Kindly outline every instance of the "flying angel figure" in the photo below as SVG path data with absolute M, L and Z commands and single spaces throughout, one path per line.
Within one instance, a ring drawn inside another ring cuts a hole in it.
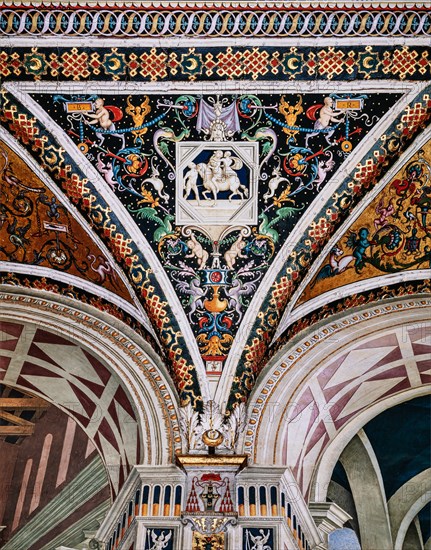
M 151 550 L 161 550 L 165 549 L 168 545 L 169 540 L 171 539 L 172 533 L 173 532 L 168 532 L 166 535 L 164 530 L 158 537 L 154 530 L 151 532 L 151 536 L 153 544 L 150 549 Z
M 253 545 L 250 550 L 271 550 L 270 546 L 266 544 L 268 542 L 270 534 L 270 530 L 265 534 L 264 530 L 260 529 L 259 531 L 260 535 L 253 536 L 249 530 L 248 533 L 253 544 Z

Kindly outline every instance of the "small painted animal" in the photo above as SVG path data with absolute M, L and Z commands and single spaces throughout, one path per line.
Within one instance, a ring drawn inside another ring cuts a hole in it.
M 98 274 L 99 278 L 99 283 L 103 283 L 107 277 L 114 279 L 116 278 L 116 273 L 111 264 L 103 256 L 99 255 L 97 257 L 93 254 L 88 254 L 87 259 L 91 262 L 90 266 L 91 270 Z
M 268 185 L 268 192 L 264 194 L 263 198 L 266 203 L 271 197 L 272 198 L 277 190 L 280 184 L 284 181 L 288 183 L 290 188 L 290 184 L 289 180 L 281 175 L 280 165 L 273 169 L 272 174 L 273 177 L 269 180 Z
M 329 263 L 324 265 L 317 275 L 314 284 L 318 281 L 334 276 L 343 272 L 350 266 L 351 262 L 355 259 L 353 255 L 349 255 L 343 256 L 344 252 L 337 246 L 334 246 L 331 250 L 329 258 Z
M 329 158 L 320 160 L 318 162 L 317 172 L 317 176 L 313 183 L 316 185 L 316 190 L 319 191 L 324 182 L 327 177 L 328 173 L 333 169 L 335 165 L 335 161 L 333 159 L 333 155 L 330 151 L 326 153 Z
M 153 157 L 151 160 L 152 171 L 150 177 L 143 180 L 142 184 L 146 183 L 150 183 L 160 198 L 166 202 L 170 199 L 168 194 L 163 192 L 164 182 L 160 178 L 160 173 L 158 169 L 158 166 L 153 163 Z
M 267 236 L 275 243 L 279 240 L 279 232 L 272 227 L 279 222 L 284 219 L 291 218 L 297 213 L 298 213 L 300 209 L 289 207 L 282 207 L 277 210 L 276 215 L 273 219 L 269 221 L 268 216 L 263 212 L 259 215 L 259 219 L 262 220 L 259 226 L 258 230 L 259 234 Z

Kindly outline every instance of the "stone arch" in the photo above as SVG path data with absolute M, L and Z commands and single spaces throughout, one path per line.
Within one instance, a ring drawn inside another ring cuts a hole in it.
M 78 422 L 97 447 L 108 470 L 114 494 L 118 492 L 134 464 L 165 464 L 171 461 L 181 442 L 177 420 L 177 400 L 169 378 L 160 360 L 145 341 L 121 322 L 97 310 L 97 318 L 92 308 L 65 297 L 54 297 L 46 292 L 37 294 L 12 288 L 0 294 L 0 323 L 3 344 L 0 348 L 0 377 L 4 383 L 29 391 L 55 404 Z
M 429 299 L 407 298 L 383 302 L 373 307 L 368 306 L 318 325 L 305 337 L 295 339 L 275 356 L 268 366 L 259 386 L 252 394 L 249 406 L 250 416 L 242 443 L 244 451 L 250 453 L 257 464 L 282 464 L 288 466 L 298 481 L 301 491 L 308 500 L 325 501 L 327 488 L 333 468 L 345 446 L 365 423 L 383 410 L 395 404 L 429 392 L 429 352 L 426 340 L 431 331 L 429 315 L 426 309 Z
M 408 530 L 415 517 L 426 504 L 431 501 L 431 468 L 421 472 L 404 484 L 391 498 L 388 503 L 389 513 L 395 550 L 402 550 L 404 541 Z

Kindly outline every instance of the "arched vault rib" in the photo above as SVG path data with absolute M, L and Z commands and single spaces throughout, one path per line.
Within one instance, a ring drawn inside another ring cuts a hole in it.
M 132 306 L 131 304 L 112 292 L 105 290 L 98 285 L 94 283 L 86 281 L 76 276 L 63 273 L 47 268 L 39 266 L 0 261 L 0 272 L 17 274 L 24 276 L 25 275 L 35 276 L 41 279 L 51 279 L 68 285 L 72 285 L 75 289 L 81 289 L 84 291 L 100 297 L 108 302 L 117 306 L 126 312 L 139 322 L 155 339 L 156 337 L 152 327 L 149 322 L 145 312 Z
M 405 537 L 410 525 L 414 518 L 427 503 L 431 501 L 431 468 L 430 468 L 419 473 L 404 484 L 390 499 L 388 503 L 389 518 L 391 523 L 392 536 L 394 543 L 394 550 L 402 550 Z
M 288 326 L 292 326 L 295 322 L 300 321 L 307 316 L 329 304 L 356 294 L 359 292 L 364 294 L 374 290 L 386 288 L 392 285 L 400 285 L 404 284 L 408 285 L 408 282 L 423 281 L 431 278 L 431 269 L 419 269 L 421 270 L 403 271 L 398 273 L 388 274 L 381 276 L 371 278 L 361 282 L 360 286 L 356 283 L 352 283 L 322 294 L 315 298 L 302 304 L 293 310 L 289 316 Z M 286 333 L 280 335 L 279 339 L 274 338 L 274 346 L 279 347 L 286 339 Z
M 318 208 L 320 200 L 315 199 L 303 227 L 302 222 L 296 227 L 285 250 L 285 257 L 289 251 L 288 260 L 282 266 L 275 262 L 268 275 L 278 268 L 278 273 L 273 281 L 269 292 L 260 303 L 250 307 L 243 322 L 245 327 L 243 338 L 238 339 L 236 349 L 232 348 L 231 356 L 237 359 L 227 367 L 222 379 L 218 396 L 219 401 L 228 401 L 228 408 L 232 407 L 237 398 L 247 399 L 257 377 L 267 360 L 270 343 L 283 313 L 296 286 L 318 252 L 326 243 L 348 212 L 348 208 L 342 209 L 339 205 L 344 201 L 350 206 L 355 204 L 371 188 L 375 186 L 384 168 L 390 164 L 418 133 L 431 117 L 430 87 L 426 88 L 422 87 L 415 88 L 404 99 L 403 110 L 391 124 L 380 128 L 382 132 L 376 142 L 355 168 L 351 166 L 348 178 L 339 173 L 339 179 L 326 187 L 334 196 L 326 195 L 327 200 L 323 207 Z M 387 142 L 392 139 L 397 141 L 396 150 L 388 151 Z M 246 343 L 241 355 L 242 344 Z M 252 324 L 252 330 L 246 328 Z
M 360 430 L 347 445 L 340 457 L 340 461 L 344 468 L 351 488 L 359 523 L 361 543 L 364 548 L 384 550 L 392 550 L 393 546 L 389 522 L 385 491 L 379 466 L 373 449 L 364 431 Z
M 18 111 L 24 114 L 26 121 L 31 120 L 34 133 L 23 138 L 33 140 L 35 156 L 42 164 L 47 142 L 60 145 L 64 159 L 53 178 L 60 185 L 70 190 L 70 178 L 75 177 L 73 192 L 79 192 L 79 198 L 75 200 L 87 214 L 90 223 L 98 228 L 117 260 L 122 263 L 128 272 L 129 278 L 141 297 L 143 305 L 164 347 L 170 369 L 182 402 L 190 401 L 197 406 L 202 398 L 208 399 L 209 391 L 202 361 L 185 314 L 167 277 L 144 237 L 113 193 L 106 189 L 101 177 L 65 134 L 28 95 L 20 90 L 18 84 L 7 84 L 4 96 L 4 114 L 2 118 L 3 123 L 11 123 L 9 129 L 12 133 L 19 123 L 14 117 Z

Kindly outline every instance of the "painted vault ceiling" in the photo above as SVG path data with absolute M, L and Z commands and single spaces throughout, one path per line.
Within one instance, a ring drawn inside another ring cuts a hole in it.
M 12 49 L 4 44 L 0 50 L 2 163 L 1 282 L 55 291 L 66 296 L 68 284 L 73 286 L 72 296 L 116 315 L 142 333 L 159 352 L 171 374 L 182 404 L 190 402 L 197 408 L 212 395 L 228 402 L 228 409 L 247 399 L 268 359 L 296 334 L 320 318 L 386 295 L 429 292 L 425 275 L 430 266 L 429 200 L 431 161 L 429 140 L 414 148 L 426 130 L 431 114 L 429 49 L 424 45 L 359 45 L 360 30 L 399 36 L 429 33 L 430 22 L 425 10 L 410 21 L 404 11 L 334 12 L 330 29 L 333 36 L 352 36 L 341 45 L 303 46 L 273 43 L 251 47 L 226 42 L 173 46 L 114 42 L 121 36 L 182 37 L 190 35 L 223 36 L 230 39 L 240 35 L 314 37 L 329 22 L 304 12 L 301 25 L 293 9 L 256 11 L 253 17 L 241 8 L 207 14 L 194 10 L 155 12 L 142 6 L 131 20 L 128 11 L 112 11 L 101 26 L 102 9 L 88 10 L 85 18 L 74 9 L 55 10 L 48 4 L 36 13 L 12 7 L 0 16 L 1 35 L 20 37 Z M 70 34 L 75 33 L 57 46 L 49 36 Z M 392 275 L 408 272 L 409 287 Z M 27 37 L 46 36 L 30 45 Z M 91 29 L 93 43 L 84 44 Z M 98 33 L 111 39 L 93 40 Z
M 315 94 L 268 94 L 178 95 L 164 94 L 161 90 L 149 95 L 104 95 L 103 100 L 90 95 L 62 95 L 40 94 L 31 96 L 71 139 L 105 180 L 147 241 L 178 296 L 210 375 L 220 374 L 245 313 L 263 278 L 297 223 L 312 201 L 354 149 L 399 98 L 401 94 L 330 94 L 325 97 Z M 346 118 L 340 112 L 334 129 L 312 127 L 320 124 L 318 114 L 324 107 L 322 101 L 329 105 L 348 101 L 356 103 Z M 111 114 L 113 129 L 100 128 L 101 122 L 81 110 L 99 100 L 102 109 Z

